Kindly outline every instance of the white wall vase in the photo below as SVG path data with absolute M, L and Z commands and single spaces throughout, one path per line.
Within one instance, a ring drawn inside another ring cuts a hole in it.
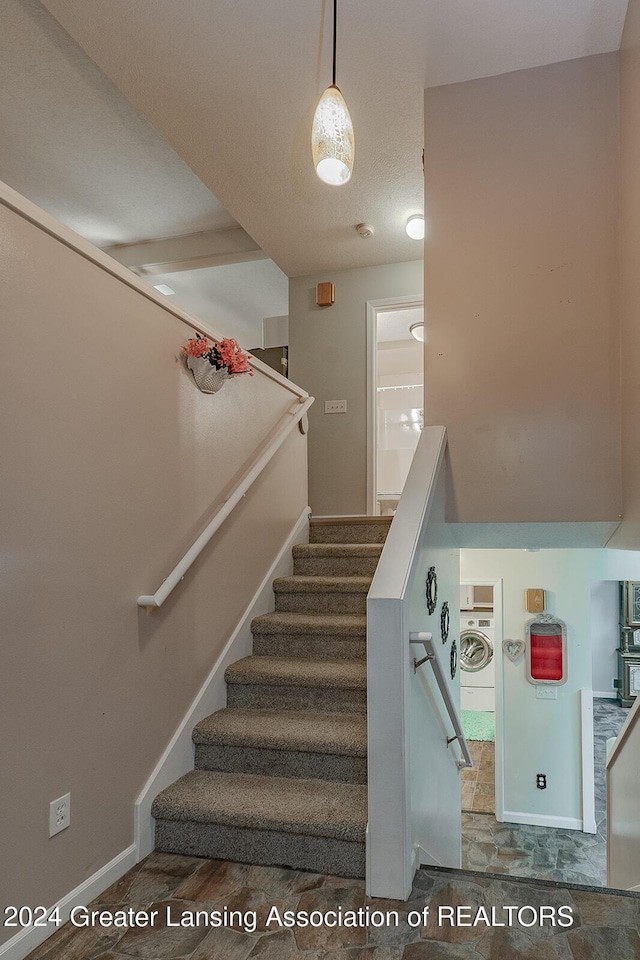
M 211 394 L 218 392 L 222 387 L 229 376 L 228 368 L 224 367 L 217 369 L 206 358 L 189 356 L 187 359 L 187 365 L 193 376 L 195 382 L 199 390 L 204 393 Z

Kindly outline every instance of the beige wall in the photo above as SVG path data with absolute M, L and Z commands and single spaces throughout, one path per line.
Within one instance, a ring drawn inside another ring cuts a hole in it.
M 640 161 L 640 1 L 630 0 L 623 36 L 620 58 L 620 95 L 621 163 L 619 240 L 619 275 L 622 375 L 622 417 L 624 521 L 611 543 L 617 547 L 640 550 L 640 432 L 638 428 L 640 413 L 639 369 L 640 365 L 640 272 L 638 265 L 640 254 L 640 182 L 638 176 Z
M 422 260 L 410 262 L 295 278 L 290 283 L 290 312 L 289 375 L 317 399 L 309 414 L 311 426 L 309 437 L 309 493 L 311 507 L 316 515 L 363 514 L 367 512 L 366 497 L 367 380 L 366 357 L 366 301 L 414 296 L 422 298 L 423 278 Z M 336 301 L 331 308 L 319 308 L 315 301 L 316 283 L 334 281 Z M 324 415 L 324 400 L 347 399 L 347 415 Z
M 0 836 L 0 902 L 33 905 L 54 903 L 132 843 L 134 801 L 307 501 L 305 440 L 296 429 L 163 607 L 148 615 L 136 606 L 136 596 L 154 592 L 197 534 L 219 495 L 295 397 L 263 374 L 231 381 L 215 396 L 200 395 L 176 357 L 190 330 L 178 319 L 0 204 L 0 274 L 3 338 L 0 416 L 3 466 L 0 493 L 3 510 L 1 597 L 2 637 L 0 765 L 4 821 Z M 71 828 L 48 839 L 48 802 L 71 791 Z
M 426 211 L 427 219 L 425 303 L 425 422 L 447 426 L 453 480 L 450 519 L 469 522 L 516 521 L 588 521 L 616 519 L 621 512 L 618 339 L 614 310 L 618 148 L 618 56 L 614 53 L 428 90 L 425 97 Z

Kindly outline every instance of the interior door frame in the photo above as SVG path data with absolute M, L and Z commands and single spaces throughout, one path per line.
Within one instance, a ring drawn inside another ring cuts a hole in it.
M 366 515 L 378 515 L 377 493 L 377 328 L 377 315 L 380 310 L 420 308 L 424 309 L 424 295 L 415 295 L 371 300 L 366 302 L 366 332 L 367 408 L 366 465 Z
M 495 687 L 495 818 L 498 822 L 504 822 L 504 784 L 505 780 L 504 745 L 504 659 L 502 651 L 503 631 L 503 578 L 495 579 L 461 578 L 460 583 L 464 585 L 492 586 L 494 591 L 494 603 L 493 607 L 494 631 Z M 478 613 L 469 612 L 469 616 L 477 617 Z M 468 611 L 460 611 L 462 615 Z

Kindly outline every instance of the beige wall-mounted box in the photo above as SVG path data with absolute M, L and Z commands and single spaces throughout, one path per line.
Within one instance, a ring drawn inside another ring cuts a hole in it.
M 531 613 L 540 613 L 544 611 L 545 607 L 545 590 L 538 588 L 533 588 L 525 590 L 525 606 L 527 611 Z
M 316 305 L 324 307 L 334 305 L 335 299 L 335 285 L 331 282 L 322 282 L 317 284 L 316 289 Z

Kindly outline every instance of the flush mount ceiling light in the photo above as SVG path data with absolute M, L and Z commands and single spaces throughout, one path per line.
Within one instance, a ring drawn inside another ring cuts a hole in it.
M 165 284 L 158 284 L 153 287 L 164 295 L 169 296 L 174 295 L 175 291 L 169 286 Z
M 420 215 L 409 217 L 405 227 L 407 235 L 412 239 L 419 240 L 423 240 L 425 236 L 425 221 L 424 217 Z
M 424 342 L 424 322 L 417 322 L 410 325 L 409 330 L 411 334 L 417 341 Z
M 312 129 L 312 148 L 313 160 L 317 175 L 322 181 L 331 185 L 341 185 L 349 181 L 352 173 L 354 160 L 354 135 L 352 121 L 344 98 L 336 83 L 337 0 L 333 2 L 333 60 L 332 83 L 322 94 L 315 111 Z

